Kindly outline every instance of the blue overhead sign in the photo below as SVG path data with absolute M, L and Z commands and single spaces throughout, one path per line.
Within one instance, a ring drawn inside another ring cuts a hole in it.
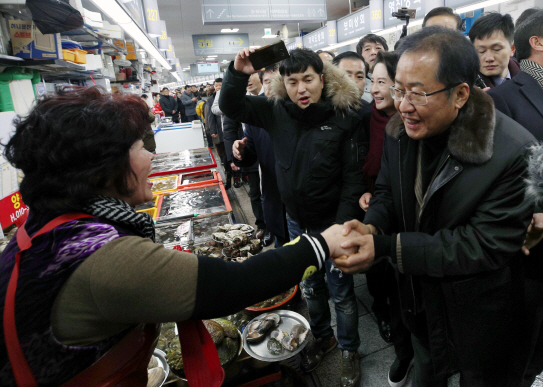
M 204 24 L 228 24 L 233 22 L 240 23 L 251 23 L 261 21 L 289 22 L 300 21 L 326 21 L 327 17 L 326 0 L 282 0 L 279 2 L 274 2 L 267 0 L 201 0 L 202 18 Z
M 347 16 L 337 20 L 337 37 L 338 43 L 355 38 L 363 36 L 371 32 L 370 27 L 370 8 L 369 6 Z

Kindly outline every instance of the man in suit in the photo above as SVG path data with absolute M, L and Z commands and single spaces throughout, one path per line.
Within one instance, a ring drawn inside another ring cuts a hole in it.
M 526 19 L 517 29 L 514 36 L 517 57 L 520 61 L 520 73 L 511 80 L 487 92 L 493 99 L 497 109 L 509 116 L 529 130 L 539 141 L 543 141 L 543 11 L 539 11 Z M 543 371 L 543 296 L 543 265 L 542 261 L 543 251 L 543 244 L 535 245 L 541 238 L 543 231 L 543 211 L 542 207 L 536 207 L 523 250 L 527 254 L 526 263 L 527 267 L 525 288 L 529 325 L 525 328 L 530 335 L 527 339 L 531 349 L 524 351 L 529 357 L 521 387 L 531 386 L 537 375 Z
M 498 13 L 492 12 L 477 19 L 473 24 L 468 34 L 470 39 L 478 53 L 480 60 L 480 76 L 487 87 L 493 88 L 499 85 L 517 75 L 520 70 L 518 64 L 512 57 L 514 52 L 512 44 L 513 42 L 514 26 L 512 18 L 509 14 L 502 15 Z
M 523 23 L 516 32 L 514 37 L 516 50 L 520 64 L 521 71 L 510 82 L 506 82 L 496 88 L 492 89 L 488 93 L 494 100 L 496 108 L 512 118 L 526 128 L 539 140 L 543 140 L 543 11 L 539 11 Z

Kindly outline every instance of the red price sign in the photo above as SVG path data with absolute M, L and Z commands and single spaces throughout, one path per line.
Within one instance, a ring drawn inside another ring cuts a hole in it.
M 19 227 L 27 218 L 29 209 L 22 201 L 20 193 L 18 191 L 0 200 L 0 224 L 2 228 L 6 228 L 11 225 L 15 223 Z

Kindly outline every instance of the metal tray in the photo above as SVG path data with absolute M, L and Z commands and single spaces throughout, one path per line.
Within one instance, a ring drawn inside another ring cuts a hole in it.
M 249 329 L 245 328 L 243 332 L 243 345 L 246 352 L 255 359 L 267 362 L 274 362 L 288 359 L 299 353 L 307 344 L 309 340 L 309 334 L 304 341 L 295 351 L 291 352 L 285 349 L 282 355 L 272 355 L 267 348 L 267 343 L 270 339 L 269 335 L 272 330 L 268 332 L 265 339 L 261 342 L 257 344 L 248 343 L 246 337 Z M 247 328 L 253 321 L 261 319 L 266 315 L 270 313 L 277 313 L 281 318 L 281 322 L 277 328 L 285 332 L 289 333 L 294 325 L 301 324 L 305 326 L 310 331 L 310 327 L 308 321 L 301 315 L 295 312 L 287 310 L 276 310 L 276 311 L 264 313 L 258 316 L 247 324 Z
M 170 370 L 169 366 L 166 360 L 164 352 L 160 350 L 155 348 L 154 351 L 153 356 L 157 357 L 158 359 L 158 366 L 164 369 L 164 378 L 162 382 L 159 386 L 162 386 L 165 382 L 169 374 Z

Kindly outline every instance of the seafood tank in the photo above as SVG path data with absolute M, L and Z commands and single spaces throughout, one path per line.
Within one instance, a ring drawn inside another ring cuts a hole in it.
M 205 214 L 209 214 L 227 211 L 227 207 L 223 197 L 221 190 L 218 185 L 211 187 L 199 188 L 191 190 L 176 192 L 164 195 L 159 216 L 157 221 L 162 222 L 182 218 Z
M 217 232 L 219 227 L 224 224 L 228 224 L 232 223 L 230 214 L 219 214 L 210 216 L 198 218 L 194 218 L 192 224 L 192 233 L 195 245 L 198 245 L 210 240 L 211 240 L 213 233 Z
M 152 190 L 153 194 L 159 192 L 171 190 L 175 190 L 177 187 L 177 176 L 172 176 L 166 178 L 152 179 L 149 181 L 153 183 Z
M 212 171 L 204 171 L 200 173 L 196 173 L 186 174 L 182 175 L 181 184 L 181 185 L 185 185 L 197 183 L 205 181 L 213 180 L 216 178 L 215 177 Z
M 205 168 L 207 166 L 211 167 L 216 165 L 208 148 L 198 148 L 200 149 L 184 150 L 184 151 L 165 153 L 156 155 L 152 163 L 152 169 L 151 174 L 161 173 L 162 172 L 183 170 L 183 169 L 199 167 Z
M 175 243 L 175 244 L 186 245 L 189 243 L 190 237 L 191 222 L 190 219 L 182 222 L 181 223 L 169 224 L 161 226 L 157 226 L 155 230 L 155 234 L 156 243 L 163 244 L 165 245 Z

